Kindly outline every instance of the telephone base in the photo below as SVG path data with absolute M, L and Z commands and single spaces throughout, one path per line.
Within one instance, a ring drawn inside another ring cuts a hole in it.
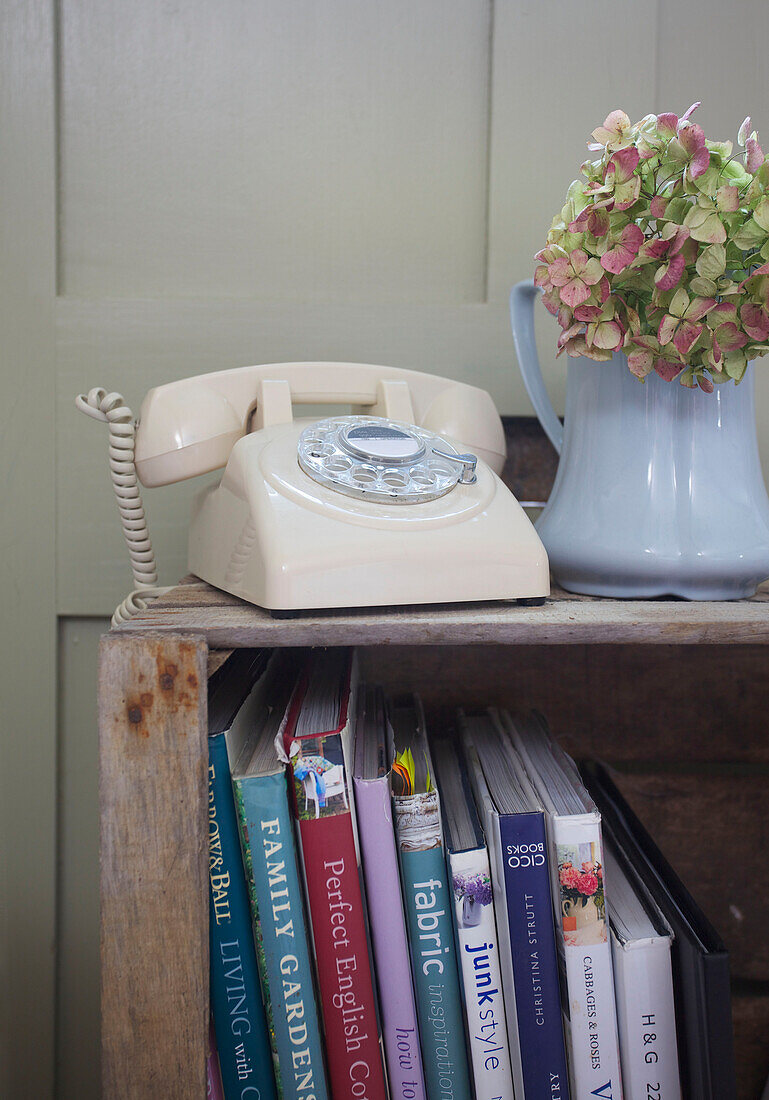
M 430 604 L 390 605 L 384 606 L 352 607 L 301 609 L 267 609 L 272 618 L 282 620 L 298 619 L 307 616 L 317 616 L 330 613 L 353 614 L 385 612 L 396 610 L 417 609 L 427 611 L 437 611 L 443 609 L 456 609 L 457 604 L 439 603 Z M 496 600 L 473 603 L 474 607 L 493 606 L 509 604 L 521 607 L 536 607 L 546 605 L 547 597 L 535 597 L 513 598 L 506 600 Z
M 441 498 L 400 506 L 350 497 L 310 478 L 297 462 L 297 442 L 303 423 L 269 426 L 240 439 L 235 445 L 220 485 L 208 487 L 196 498 L 190 532 L 188 569 L 214 586 L 283 617 L 298 612 L 327 613 L 340 609 L 375 609 L 541 600 L 549 594 L 549 566 L 545 550 L 526 513 L 485 462 L 478 460 L 475 482 L 459 483 Z

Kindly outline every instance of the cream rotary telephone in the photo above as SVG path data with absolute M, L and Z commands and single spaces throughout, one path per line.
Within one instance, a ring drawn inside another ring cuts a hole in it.
M 115 614 L 119 622 L 160 592 L 136 477 L 147 487 L 162 486 L 227 466 L 220 482 L 196 497 L 189 533 L 189 569 L 215 586 L 276 613 L 335 608 L 498 600 L 541 600 L 550 593 L 546 550 L 521 507 L 497 476 L 505 460 L 505 442 L 501 421 L 487 392 L 469 385 L 405 369 L 350 363 L 285 363 L 236 368 L 155 387 L 145 396 L 137 425 L 121 396 L 96 389 L 77 399 L 78 408 L 110 424 L 110 464 L 138 589 Z M 351 404 L 354 414 L 313 421 L 294 419 L 292 404 Z

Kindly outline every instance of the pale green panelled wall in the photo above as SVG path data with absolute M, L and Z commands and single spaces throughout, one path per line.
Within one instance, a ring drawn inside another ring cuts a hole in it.
M 150 384 L 238 364 L 309 358 L 385 362 L 450 374 L 488 387 L 503 413 L 531 413 L 516 367 L 506 318 L 509 285 L 532 272 L 531 258 L 581 161 L 589 132 L 615 106 L 636 117 L 653 110 L 683 111 L 696 97 L 704 100 L 698 119 L 710 135 L 730 137 L 748 112 L 769 139 L 769 97 L 763 77 L 762 47 L 769 38 L 769 6 L 759 0 L 737 3 L 592 0 L 327 0 L 160 4 L 147 1 L 91 5 L 65 0 L 58 5 L 58 293 L 55 300 L 57 501 L 56 568 L 59 626 L 58 1001 L 58 1096 L 86 1100 L 97 1095 L 98 927 L 95 651 L 105 618 L 130 584 L 106 470 L 104 431 L 73 411 L 73 394 L 98 383 L 122 391 L 135 409 Z M 185 572 L 185 526 L 193 485 L 150 493 L 148 510 L 164 581 Z M 557 406 L 564 404 L 563 364 L 554 362 L 552 322 L 540 320 L 544 365 Z M 758 392 L 762 453 L 769 471 L 769 365 L 760 364 Z

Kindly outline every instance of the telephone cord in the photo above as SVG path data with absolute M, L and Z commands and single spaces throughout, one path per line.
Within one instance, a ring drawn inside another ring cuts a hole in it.
M 88 393 L 76 396 L 76 408 L 92 418 L 108 424 L 109 432 L 109 467 L 124 536 L 128 550 L 135 584 L 135 588 L 115 610 L 111 620 L 113 626 L 126 622 L 138 613 L 144 611 L 151 601 L 170 591 L 169 587 L 158 586 L 157 570 L 137 477 L 134 457 L 136 422 L 122 395 L 115 392 L 109 393 L 102 388 L 93 388 Z

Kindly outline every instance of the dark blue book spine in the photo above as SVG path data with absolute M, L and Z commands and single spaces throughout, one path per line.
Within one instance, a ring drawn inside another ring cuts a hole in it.
M 512 953 L 518 1031 L 526 1100 L 568 1100 L 569 1092 L 548 859 L 544 817 L 541 812 L 499 816 L 501 847 L 504 865 L 507 912 Z
M 243 867 L 235 806 L 224 733 L 209 737 L 209 862 L 211 1001 L 225 1100 L 244 1097 L 259 1100 L 275 1100 L 276 1093 L 266 1019 L 261 995 L 245 875 Z

